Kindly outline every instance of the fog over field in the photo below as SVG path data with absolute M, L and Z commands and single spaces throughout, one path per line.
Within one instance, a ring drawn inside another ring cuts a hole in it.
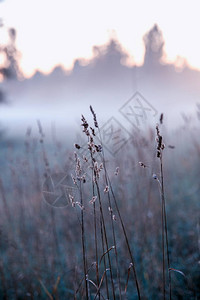
M 0 89 L 4 92 L 6 99 L 6 103 L 1 106 L 1 124 L 9 136 L 23 136 L 27 127 L 31 126 L 33 130 L 37 128 L 36 121 L 39 118 L 47 133 L 53 126 L 57 128 L 58 135 L 73 133 L 79 128 L 79 122 L 81 114 L 87 114 L 89 105 L 93 106 L 97 114 L 101 124 L 104 124 L 107 120 L 113 116 L 123 125 L 127 128 L 131 130 L 131 123 L 118 111 L 137 91 L 144 97 L 157 113 L 148 112 L 148 122 L 156 123 L 161 112 L 164 112 L 166 125 L 170 128 L 174 128 L 183 124 L 184 120 L 182 114 L 192 115 L 196 118 L 195 112 L 200 101 L 200 72 L 196 70 L 189 68 L 185 60 L 178 58 L 175 64 L 163 64 L 165 54 L 163 49 L 164 45 L 164 38 L 160 29 L 155 25 L 144 37 L 145 54 L 144 58 L 144 62 L 142 66 L 127 66 L 126 61 L 128 57 L 116 39 L 111 39 L 107 45 L 98 46 L 93 48 L 94 57 L 91 61 L 86 61 L 77 59 L 74 63 L 73 69 L 69 71 L 64 70 L 61 66 L 57 66 L 49 75 L 45 75 L 39 72 L 29 79 L 17 80 L 8 80 L 0 83 Z M 141 109 L 136 112 L 140 113 Z

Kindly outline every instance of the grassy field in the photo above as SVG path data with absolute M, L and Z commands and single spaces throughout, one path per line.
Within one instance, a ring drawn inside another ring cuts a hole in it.
M 76 145 L 67 151 L 61 143 L 56 142 L 50 147 L 46 144 L 40 123 L 38 139 L 32 138 L 30 130 L 27 132 L 23 146 L 19 154 L 9 146 L 1 157 L 0 202 L 1 215 L 0 222 L 0 243 L 1 247 L 0 266 L 0 299 L 186 299 L 200 299 L 200 259 L 199 255 L 200 245 L 200 142 L 199 138 L 200 126 L 193 126 L 187 123 L 181 128 L 169 132 L 164 124 L 135 134 L 134 139 L 123 147 L 114 157 L 108 154 L 103 145 L 95 139 L 99 129 L 95 114 L 92 110 L 94 124 L 88 124 L 84 117 L 81 121 L 82 140 L 78 139 Z M 60 202 L 55 201 L 51 179 L 57 183 L 64 176 L 66 181 L 56 192 Z

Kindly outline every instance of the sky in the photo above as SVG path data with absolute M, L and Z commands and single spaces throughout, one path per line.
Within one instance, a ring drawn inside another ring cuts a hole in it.
M 73 67 L 73 63 L 75 59 L 80 58 L 89 59 L 93 57 L 93 46 L 106 44 L 111 38 L 115 38 L 121 43 L 122 47 L 129 55 L 129 59 L 126 63 L 131 65 L 135 64 L 139 65 L 143 64 L 144 52 L 143 35 L 149 31 L 156 22 L 162 31 L 165 41 L 165 62 L 175 62 L 178 64 L 186 59 L 187 63 L 192 67 L 200 70 L 200 37 L 199 35 L 200 23 L 199 13 L 200 9 L 200 0 L 194 0 L 188 1 L 170 0 L 166 1 L 160 0 L 141 0 L 139 1 L 131 0 L 32 0 L 4 0 L 0 5 L 0 15 L 6 27 L 14 27 L 17 31 L 16 45 L 21 54 L 20 65 L 24 75 L 28 77 L 32 76 L 37 69 L 45 73 L 51 72 L 56 65 L 62 65 L 69 70 Z M 6 38 L 5 29 L 1 28 L 0 33 L 0 41 L 3 42 Z

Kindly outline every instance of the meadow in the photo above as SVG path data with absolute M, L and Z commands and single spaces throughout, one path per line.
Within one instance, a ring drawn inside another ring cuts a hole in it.
M 200 217 L 199 213 L 200 205 L 199 197 L 200 191 L 200 122 L 193 123 L 186 120 L 184 126 L 169 131 L 161 117 L 157 125 L 134 134 L 134 138 L 113 156 L 107 153 L 102 142 L 97 116 L 91 107 L 93 121 L 90 125 L 83 116 L 80 122 L 80 131 L 82 138 L 77 138 L 77 143 L 68 148 L 56 139 L 49 145 L 45 140 L 45 134 L 42 129 L 42 125 L 38 121 L 38 138 L 33 138 L 30 130 L 27 130 L 23 145 L 17 153 L 12 145 L 4 145 L 5 150 L 1 157 L 0 192 L 0 243 L 1 247 L 0 264 L 0 299 L 7 299 L 155 299 L 200 299 Z M 55 184 L 59 184 L 59 191 L 54 192 Z M 97 133 L 101 139 L 97 141 Z

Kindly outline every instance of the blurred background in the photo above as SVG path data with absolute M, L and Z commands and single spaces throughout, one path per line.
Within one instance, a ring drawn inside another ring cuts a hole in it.
M 82 113 L 87 115 L 89 106 L 93 106 L 102 124 L 113 116 L 128 128 L 132 125 L 120 116 L 119 110 L 137 91 L 160 113 L 165 112 L 165 123 L 170 128 L 181 126 L 186 118 L 196 118 L 200 93 L 199 81 L 200 77 L 200 47 L 198 30 L 200 21 L 197 14 L 199 2 L 193 0 L 190 5 L 180 1 L 163 3 L 159 1 L 117 1 L 73 1 L 47 1 L 5 0 L 0 2 L 0 90 L 1 112 L 0 119 L 1 129 L 7 137 L 20 139 L 25 134 L 27 127 L 31 127 L 33 131 L 37 128 L 36 120 L 39 119 L 46 132 L 50 132 L 53 126 L 60 137 L 73 135 L 79 127 L 79 120 Z

